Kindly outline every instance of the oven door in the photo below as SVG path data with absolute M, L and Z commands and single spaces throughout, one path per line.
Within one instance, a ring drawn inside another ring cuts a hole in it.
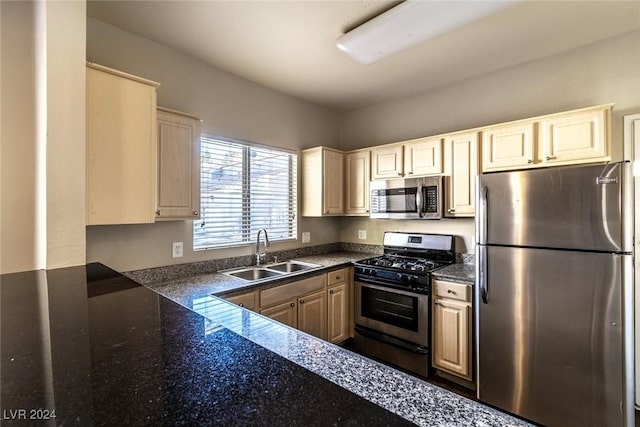
M 355 324 L 426 347 L 429 347 L 429 304 L 428 295 L 420 294 L 388 287 L 380 284 L 369 283 L 360 279 L 355 281 Z

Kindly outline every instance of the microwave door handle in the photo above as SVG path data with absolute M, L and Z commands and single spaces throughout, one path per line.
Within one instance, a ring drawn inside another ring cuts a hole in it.
M 418 214 L 419 218 L 424 218 L 423 200 L 422 193 L 422 185 L 418 184 L 416 192 L 416 207 Z

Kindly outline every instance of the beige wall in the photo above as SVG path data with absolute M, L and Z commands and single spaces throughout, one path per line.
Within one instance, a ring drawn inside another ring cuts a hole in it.
M 85 22 L 86 6 L 84 2 L 0 2 L 1 107 L 0 124 L 1 157 L 0 202 L 2 214 L 0 221 L 0 272 L 4 273 L 78 265 L 85 263 L 84 176 L 84 88 Z
M 346 150 L 383 144 L 530 117 L 561 111 L 614 102 L 612 134 L 616 158 L 622 158 L 622 116 L 640 112 L 640 30 L 632 33 L 578 49 L 565 54 L 538 60 L 469 80 L 431 92 L 386 102 L 341 115 L 341 148 Z M 345 219 L 341 224 L 340 241 L 379 244 L 384 230 L 404 230 L 449 233 L 461 236 L 458 242 L 464 242 L 464 250 L 459 243 L 457 252 L 474 252 L 474 236 L 473 221 L 461 219 L 437 221 L 384 221 L 364 219 Z M 368 229 L 367 241 L 358 240 L 358 229 Z
M 89 18 L 87 22 L 87 60 L 160 82 L 161 86 L 158 90 L 158 105 L 190 113 L 203 119 L 202 130 L 206 133 L 296 150 L 320 145 L 335 146 L 338 142 L 338 118 L 337 114 L 276 92 L 207 65 L 166 47 Z M 192 221 L 175 221 L 148 225 L 100 226 L 87 227 L 87 261 L 99 261 L 121 271 L 254 253 L 255 246 L 249 245 L 228 249 L 193 252 L 192 247 Z M 301 218 L 298 225 L 298 232 L 311 231 L 311 245 L 339 242 L 339 219 Z M 172 242 L 184 241 L 184 258 L 171 258 Z M 272 244 L 271 250 L 281 250 L 303 246 L 298 240 Z

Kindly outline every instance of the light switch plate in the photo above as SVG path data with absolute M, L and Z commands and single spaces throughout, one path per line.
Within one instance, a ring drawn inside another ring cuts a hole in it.
M 302 243 L 309 243 L 310 241 L 310 232 L 302 232 Z
M 365 240 L 366 240 L 367 236 L 367 231 L 365 230 L 358 230 L 358 239 Z

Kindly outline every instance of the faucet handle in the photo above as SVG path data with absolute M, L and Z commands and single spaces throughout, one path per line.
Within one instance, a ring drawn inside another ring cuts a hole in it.
M 273 255 L 273 262 L 276 263 L 278 262 L 278 257 L 277 255 Z

